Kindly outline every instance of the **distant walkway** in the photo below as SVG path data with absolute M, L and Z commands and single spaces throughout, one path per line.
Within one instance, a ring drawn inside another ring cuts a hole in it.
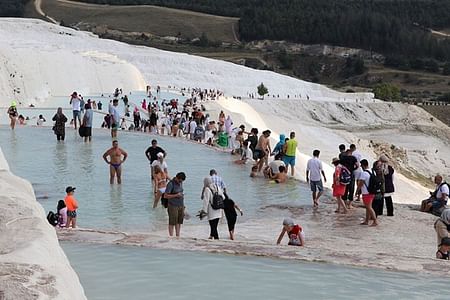
M 42 9 L 41 4 L 42 6 L 42 0 L 35 0 L 34 3 L 35 8 L 36 12 L 51 22 L 55 24 L 59 25 L 59 22 L 55 20 L 55 19 L 51 17 L 46 15 Z

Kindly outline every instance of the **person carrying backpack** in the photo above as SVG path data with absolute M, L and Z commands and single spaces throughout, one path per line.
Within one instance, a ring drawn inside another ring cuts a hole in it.
M 369 221 L 373 219 L 373 223 L 369 226 L 375 226 L 379 225 L 375 212 L 372 207 L 372 203 L 374 199 L 378 189 L 376 175 L 369 170 L 369 165 L 367 160 L 363 158 L 360 162 L 363 172 L 362 171 L 358 180 L 357 191 L 357 195 L 362 194 L 362 199 L 366 209 L 366 215 L 365 220 L 360 225 L 369 225 Z
M 207 177 L 203 180 L 204 185 L 202 193 L 203 205 L 201 210 L 200 215 L 206 215 L 209 222 L 210 228 L 210 234 L 209 239 L 219 239 L 219 237 L 217 229 L 219 221 L 223 214 L 224 202 L 224 195 L 222 189 L 217 185 L 213 183 L 211 177 Z

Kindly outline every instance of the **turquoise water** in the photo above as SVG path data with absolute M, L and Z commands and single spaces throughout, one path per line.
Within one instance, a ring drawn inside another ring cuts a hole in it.
M 38 103 L 36 108 L 22 107 L 18 107 L 18 113 L 31 120 L 26 121 L 28 125 L 36 125 L 37 117 L 42 114 L 47 121 L 44 125 L 47 126 L 53 126 L 52 118 L 56 112 L 56 107 L 62 107 L 65 114 L 69 121 L 71 120 L 73 115 L 71 107 L 69 103 L 70 96 L 55 96 L 45 101 L 45 108 L 41 107 Z M 100 93 L 99 95 L 87 96 L 82 96 L 86 102 L 89 99 L 97 102 L 101 101 L 103 105 L 101 112 L 97 113 L 95 110 L 93 121 L 93 128 L 100 128 L 103 121 L 103 117 L 108 111 L 108 107 L 109 101 L 113 99 L 112 95 L 104 94 L 103 98 Z M 141 101 L 145 98 L 148 104 L 149 99 L 146 96 L 145 92 L 141 92 L 137 91 L 127 95 L 131 104 L 133 103 L 141 107 Z M 178 99 L 180 103 L 184 103 L 186 97 L 178 94 L 162 91 L 158 98 L 158 102 L 161 104 L 162 100 Z M 0 109 L 0 124 L 7 125 L 10 121 L 6 114 L 7 108 Z M 118 109 L 121 116 L 124 116 L 125 109 L 122 101 L 119 101 Z M 130 115 L 132 117 L 127 120 L 132 120 L 133 105 L 130 106 Z M 141 118 L 147 117 L 145 113 L 141 112 Z M 68 122 L 66 126 L 70 126 Z M 131 124 L 129 121 L 128 126 Z
M 150 184 L 149 165 L 144 153 L 153 138 L 157 138 L 160 144 L 168 153 L 167 161 L 170 175 L 174 176 L 178 171 L 184 171 L 188 177 L 184 184 L 187 210 L 194 214 L 201 208 L 200 195 L 204 177 L 208 175 L 211 168 L 215 168 L 227 183 L 229 194 L 245 211 L 244 217 L 240 218 L 240 223 L 263 214 L 260 208 L 274 204 L 286 204 L 291 205 L 310 204 L 308 186 L 293 181 L 285 185 L 268 184 L 264 179 L 253 179 L 249 177 L 249 166 L 237 166 L 231 162 L 236 157 L 179 139 L 132 132 L 119 132 L 119 146 L 129 153 L 129 157 L 123 166 L 123 182 L 121 186 L 109 184 L 109 168 L 102 158 L 103 152 L 112 145 L 109 130 L 94 129 L 92 143 L 84 143 L 73 129 L 66 129 L 66 142 L 58 143 L 50 128 L 38 128 L 22 127 L 12 131 L 6 126 L 1 126 L 0 131 L 0 145 L 13 173 L 28 180 L 33 184 L 37 197 L 46 210 L 55 210 L 57 199 L 64 199 L 66 186 L 71 185 L 77 187 L 75 196 L 79 203 L 79 212 L 78 223 L 80 227 L 122 230 L 147 230 L 164 227 L 167 221 L 166 213 L 162 208 L 152 209 L 153 197 Z M 195 217 L 188 222 L 193 223 L 199 222 Z M 279 212 L 281 218 L 284 212 Z
M 61 244 L 73 267 L 78 274 L 87 296 L 89 300 L 150 299 L 250 299 L 275 299 L 279 300 L 310 299 L 448 299 L 450 288 L 447 279 L 436 279 L 415 274 L 389 272 L 367 269 L 336 266 L 327 264 L 307 263 L 251 257 L 241 257 L 225 255 L 149 249 L 134 247 L 91 245 L 79 245 L 71 243 Z

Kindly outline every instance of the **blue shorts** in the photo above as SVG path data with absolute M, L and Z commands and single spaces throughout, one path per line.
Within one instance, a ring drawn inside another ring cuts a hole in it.
M 432 205 L 433 209 L 438 209 L 444 206 L 445 205 L 447 204 L 443 201 L 439 200 L 434 200 L 433 202 L 432 200 Z
M 316 192 L 318 190 L 320 192 L 324 191 L 323 190 L 323 185 L 321 180 L 317 181 L 310 181 L 310 187 L 312 192 Z
M 297 157 L 293 156 L 290 156 L 284 155 L 283 159 L 283 163 L 284 162 L 286 166 L 291 165 L 292 167 L 295 166 L 295 158 Z
M 74 120 L 78 118 L 79 120 L 81 117 L 80 111 L 76 110 L 73 110 L 73 118 Z

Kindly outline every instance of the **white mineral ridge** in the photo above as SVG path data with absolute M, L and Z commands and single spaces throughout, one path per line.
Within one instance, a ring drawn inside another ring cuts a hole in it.
M 80 283 L 77 275 L 70 265 L 68 259 L 59 245 L 55 230 L 47 222 L 44 210 L 36 200 L 30 183 L 10 173 L 8 165 L 0 149 L 0 187 L 1 191 L 0 200 L 1 205 L 0 220 L 0 273 L 2 273 L 0 283 L 0 291 L 4 292 L 5 299 L 65 299 L 69 300 L 86 299 L 83 288 Z
M 256 88 L 262 81 L 268 88 L 270 93 L 286 98 L 288 95 L 301 94 L 304 99 L 308 94 L 311 99 L 336 100 L 345 98 L 350 99 L 373 99 L 373 93 L 361 93 L 347 94 L 334 91 L 326 87 L 268 71 L 260 71 L 227 62 L 204 58 L 186 54 L 168 52 L 151 48 L 130 45 L 116 41 L 101 39 L 90 33 L 59 26 L 35 19 L 22 19 L 2 18 L 0 22 L 0 89 L 1 105 L 5 105 L 14 97 L 13 90 L 20 87 L 21 93 L 19 97 L 25 103 L 35 102 L 46 97 L 67 95 L 68 91 L 77 90 L 86 95 L 98 92 L 112 91 L 116 86 L 128 90 L 145 90 L 145 84 L 166 86 L 216 88 L 230 95 L 244 96 L 248 93 L 256 93 Z

